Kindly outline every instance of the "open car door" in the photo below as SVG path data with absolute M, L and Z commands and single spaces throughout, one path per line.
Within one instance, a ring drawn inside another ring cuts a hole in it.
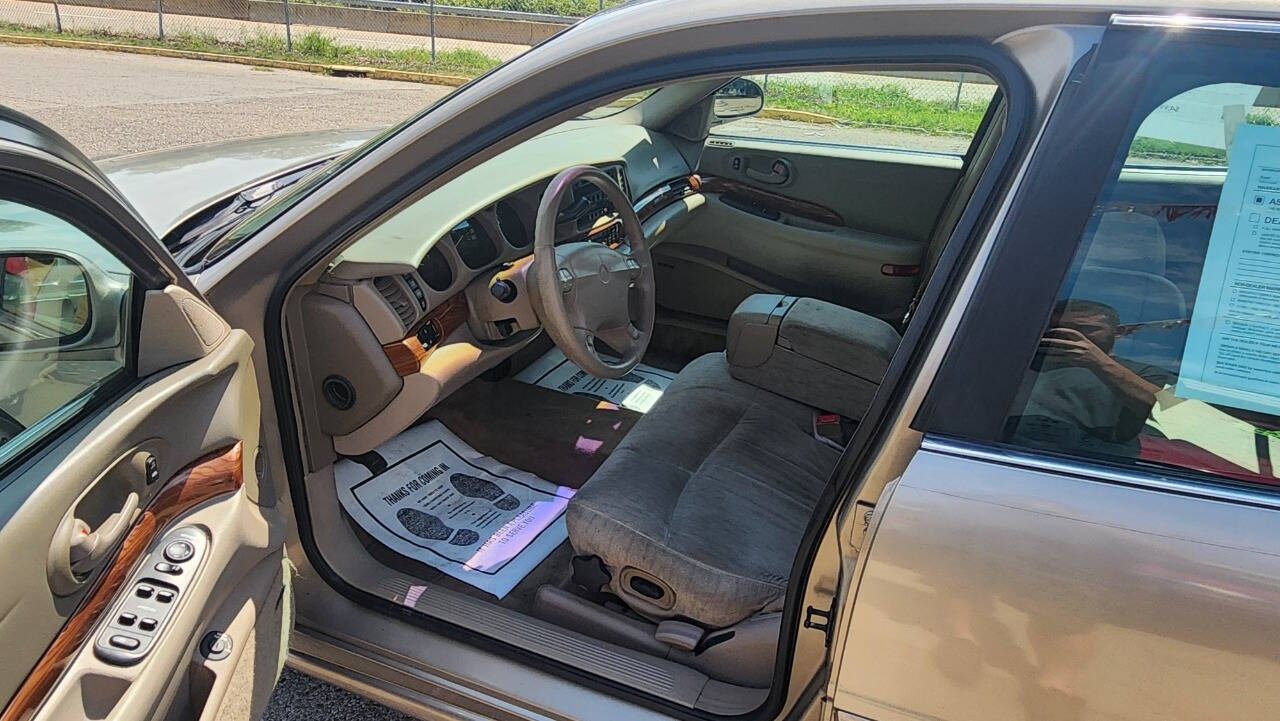
M 2 721 L 34 719 L 250 719 L 259 716 L 276 681 L 291 619 L 283 547 L 284 522 L 257 468 L 260 404 L 247 333 L 231 328 L 214 313 L 125 201 L 93 165 L 51 130 L 0 107 L 0 553 L 0 620 Z

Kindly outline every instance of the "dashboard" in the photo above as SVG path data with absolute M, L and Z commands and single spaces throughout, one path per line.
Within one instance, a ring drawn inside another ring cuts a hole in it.
M 689 165 L 671 139 L 636 125 L 570 122 L 497 155 L 404 206 L 364 234 L 337 257 L 301 301 L 309 393 L 319 434 L 331 439 L 334 451 L 348 456 L 367 452 L 408 426 L 441 399 L 520 349 L 542 331 L 529 297 L 525 275 L 532 261 L 535 220 L 543 193 L 553 177 L 567 166 L 586 164 L 602 169 L 622 187 L 650 237 L 652 224 L 665 230 L 675 225 L 657 214 L 674 212 L 698 189 Z M 615 245 L 625 240 L 620 218 L 606 194 L 588 181 L 579 181 L 566 195 L 556 217 L 556 243 L 592 240 Z M 494 289 L 500 284 L 509 291 L 505 297 Z
M 454 225 L 445 235 L 434 240 L 416 269 L 419 276 L 429 289 L 442 293 L 453 288 L 457 278 L 469 278 L 501 261 L 508 261 L 531 253 L 537 208 L 548 182 L 542 181 L 517 191 Z M 595 228 L 599 220 L 613 218 L 617 211 L 602 191 L 586 181 L 580 181 L 570 190 L 557 217 L 557 244 L 586 239 L 609 243 L 622 242 L 623 234 L 619 223 L 607 223 Z M 619 163 L 600 166 L 627 192 L 626 165 Z

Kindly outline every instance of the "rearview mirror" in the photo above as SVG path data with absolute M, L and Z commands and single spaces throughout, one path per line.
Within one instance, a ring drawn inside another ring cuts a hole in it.
M 90 302 L 85 271 L 78 263 L 66 257 L 45 253 L 13 251 L 0 251 L 0 347 L 16 347 L 56 345 L 78 337 L 87 329 L 90 319 Z
M 764 92 L 760 85 L 746 78 L 738 77 L 723 86 L 714 94 L 713 109 L 714 119 L 721 122 L 731 119 L 753 115 L 761 111 L 764 105 Z

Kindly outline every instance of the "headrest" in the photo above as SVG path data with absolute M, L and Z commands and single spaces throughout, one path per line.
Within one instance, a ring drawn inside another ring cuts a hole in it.
M 1166 269 L 1166 240 L 1157 220 L 1149 216 L 1131 212 L 1110 211 L 1102 214 L 1083 262 L 1084 267 L 1100 267 L 1141 272 L 1163 277 Z

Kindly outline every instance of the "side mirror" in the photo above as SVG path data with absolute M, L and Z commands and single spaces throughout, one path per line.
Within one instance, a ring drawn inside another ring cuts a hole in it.
M 764 105 L 764 92 L 759 84 L 746 78 L 739 77 L 729 82 L 716 91 L 713 102 L 714 122 L 722 122 L 733 119 L 753 115 L 761 111 Z
M 74 340 L 87 332 L 91 318 L 91 306 L 88 280 L 84 269 L 79 263 L 65 256 L 40 252 L 0 250 L 0 349 L 59 345 Z

